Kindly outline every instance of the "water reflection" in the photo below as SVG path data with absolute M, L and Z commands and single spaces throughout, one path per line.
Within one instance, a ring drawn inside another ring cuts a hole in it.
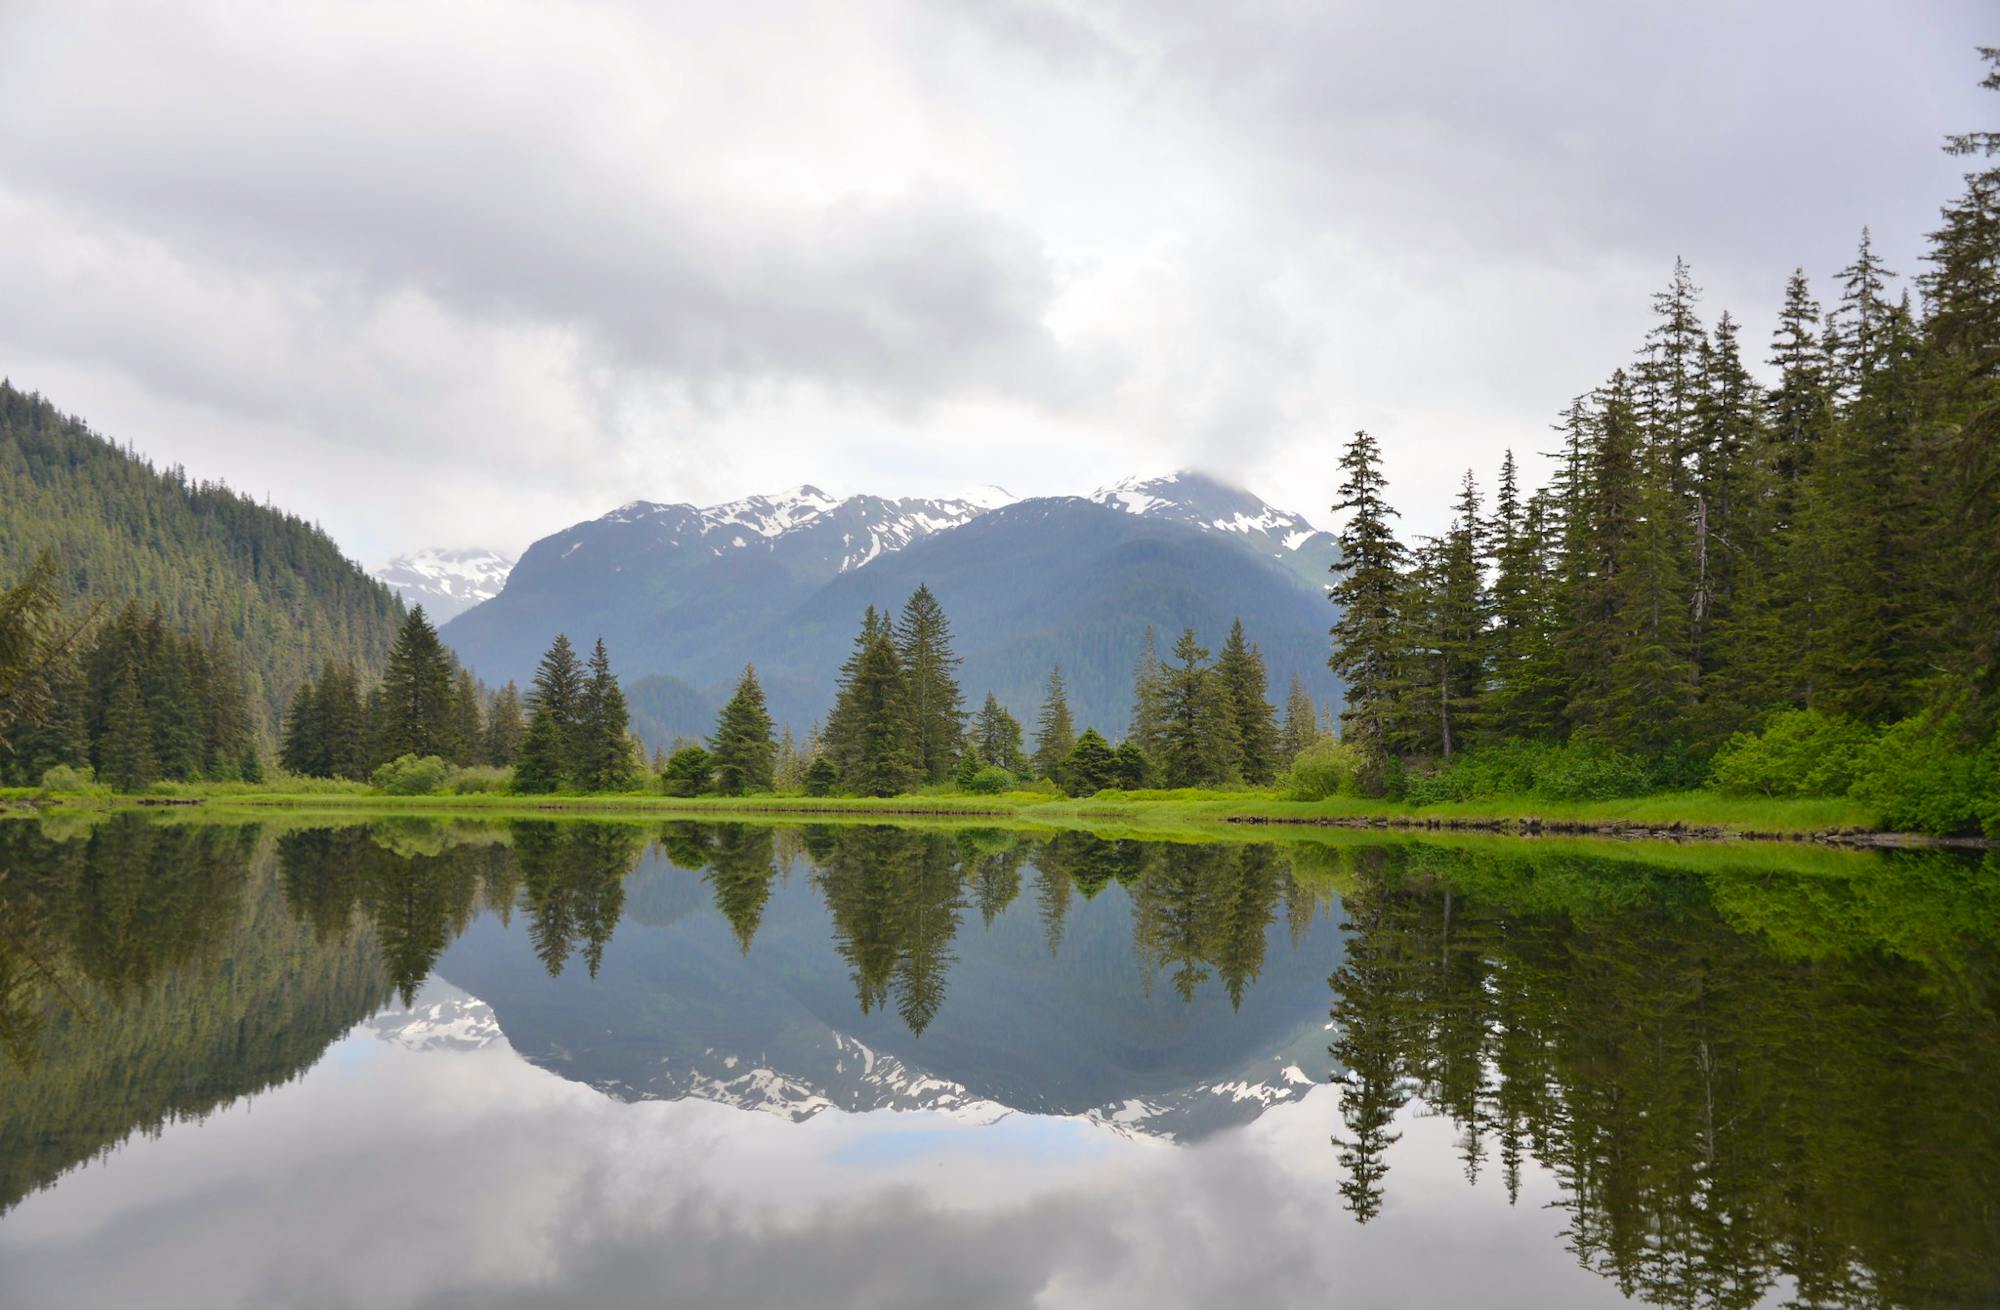
M 1715 852 L 1606 859 L 1601 849 L 1492 843 L 1186 844 L 877 826 L 402 822 L 280 830 L 117 817 L 67 830 L 25 821 L 0 822 L 0 1212 L 118 1142 L 294 1078 L 393 995 L 409 1008 L 430 978 L 463 988 L 523 1058 L 624 1100 L 698 1098 L 805 1119 L 829 1109 L 1015 1110 L 1081 1116 L 1123 1132 L 1191 1140 L 1240 1124 L 1331 1079 L 1328 1190 L 1363 1224 L 1395 1212 L 1413 1111 L 1448 1120 L 1467 1184 L 1495 1175 L 1510 1202 L 1536 1169 L 1552 1176 L 1572 1256 L 1625 1296 L 1660 1305 L 1985 1304 L 2000 1285 L 2000 1027 L 1994 1011 L 2000 860 Z

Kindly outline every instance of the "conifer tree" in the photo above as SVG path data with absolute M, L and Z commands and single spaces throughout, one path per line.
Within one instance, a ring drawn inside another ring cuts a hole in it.
M 841 784 L 856 794 L 882 796 L 897 795 L 915 782 L 914 733 L 907 690 L 890 623 L 869 606 L 851 655 L 841 671 L 839 695 L 827 726 L 827 747 Z
M 1216 660 L 1215 672 L 1229 701 L 1237 746 L 1236 770 L 1244 782 L 1261 786 L 1274 780 L 1279 764 L 1278 736 L 1273 709 L 1267 698 L 1268 676 L 1263 656 L 1257 647 L 1248 644 L 1238 617 Z
M 989 690 L 981 710 L 975 719 L 973 734 L 979 757 L 986 763 L 999 766 L 1017 774 L 1025 773 L 1028 765 L 1023 752 L 1023 732 L 1020 723 L 1001 705 Z
M 1162 704 L 1164 670 L 1158 654 L 1154 629 L 1149 625 L 1145 628 L 1142 652 L 1135 668 L 1133 720 L 1126 738 L 1152 758 L 1157 758 L 1162 745 L 1165 719 Z
M 1118 785 L 1119 772 L 1116 757 L 1108 742 L 1093 728 L 1087 728 L 1076 740 L 1059 771 L 1066 791 L 1073 796 L 1087 796 Z
M 537 795 L 557 791 L 569 783 L 566 769 L 567 736 L 552 710 L 537 704 L 529 716 L 514 769 L 512 784 L 514 791 Z
M 1060 666 L 1052 667 L 1046 687 L 1044 701 L 1038 716 L 1033 766 L 1037 776 L 1059 780 L 1060 771 L 1075 743 L 1075 735 Z
M 311 679 L 301 682 L 294 695 L 284 725 L 279 762 L 286 772 L 300 776 L 328 776 L 323 722 L 320 715 L 316 684 Z
M 770 791 L 774 777 L 774 744 L 771 736 L 772 724 L 754 668 L 746 666 L 732 697 L 720 713 L 710 749 L 717 793 L 725 795 L 741 795 L 748 791 Z
M 1210 652 L 1198 644 L 1192 629 L 1186 629 L 1172 650 L 1176 663 L 1165 667 L 1162 700 L 1164 719 L 1160 769 L 1165 785 L 1172 788 L 1199 786 L 1229 781 L 1240 753 L 1233 708 L 1221 680 L 1207 664 Z
M 1278 766 L 1287 769 L 1297 758 L 1315 745 L 1319 739 L 1318 712 L 1311 699 L 1301 675 L 1295 672 L 1291 680 L 1282 724 L 1278 736 Z
M 482 762 L 485 744 L 485 728 L 482 718 L 480 688 L 470 671 L 461 668 L 454 679 L 450 737 L 452 750 L 451 759 L 460 765 L 473 765 Z
M 1329 665 L 1343 678 L 1347 704 L 1341 715 L 1344 738 L 1373 760 L 1386 755 L 1403 650 L 1401 569 L 1406 553 L 1388 524 L 1397 513 L 1386 503 L 1379 446 L 1365 431 L 1357 431 L 1344 450 L 1339 464 L 1346 474 L 1333 512 L 1349 516 L 1339 534 L 1340 557 L 1331 568 L 1340 577 L 1329 593 L 1341 614 L 1332 629 L 1334 651 Z
M 518 756 L 525 731 L 525 724 L 519 690 L 511 679 L 495 695 L 487 714 L 484 747 L 484 762 L 490 765 L 504 768 L 512 765 Z
M 894 636 L 909 692 L 915 762 L 919 775 L 928 782 L 940 782 L 950 775 L 956 760 L 965 717 L 955 671 L 962 661 L 952 652 L 950 628 L 943 610 L 926 585 L 920 585 L 905 606 Z
M 455 746 L 452 713 L 453 662 L 420 605 L 412 607 L 392 645 L 382 683 L 382 718 L 380 726 L 380 750 L 387 759 L 406 754 L 421 756 L 450 756 Z
M 621 790 L 632 783 L 632 768 L 628 710 L 622 690 L 610 667 L 605 643 L 600 636 L 595 643 L 581 690 L 579 713 L 573 738 L 570 777 L 576 785 L 587 791 Z
M 142 791 L 158 778 L 158 765 L 153 753 L 152 731 L 136 665 L 129 660 L 116 679 L 106 710 L 103 733 L 98 744 L 97 772 L 100 779 L 119 791 L 129 793 Z
M 530 712 L 515 768 L 515 790 L 533 793 L 555 791 L 576 782 L 573 771 L 579 756 L 586 697 L 583 677 L 567 634 L 558 634 L 538 665 L 529 698 Z

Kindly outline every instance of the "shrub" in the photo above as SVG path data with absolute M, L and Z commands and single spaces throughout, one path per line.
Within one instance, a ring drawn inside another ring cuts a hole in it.
M 45 771 L 40 780 L 40 790 L 54 794 L 90 794 L 105 790 L 96 783 L 93 772 L 88 765 L 80 768 L 65 765 L 56 765 Z
M 2000 737 L 1988 742 L 1982 751 L 1971 747 L 1949 716 L 1928 713 L 1900 722 L 1886 729 L 1860 762 L 1850 796 L 1875 810 L 1879 822 L 1892 829 L 1947 834 L 1982 831 L 2000 837 Z
M 988 765 L 978 769 L 966 783 L 964 791 L 975 794 L 999 794 L 1015 789 L 1018 780 L 1013 773 L 996 765 Z
M 447 788 L 452 794 L 461 795 L 500 793 L 508 791 L 512 781 L 512 770 L 508 768 L 488 766 L 464 766 L 452 768 L 446 783 Z
M 713 772 L 713 764 L 709 753 L 701 746 L 689 745 L 678 750 L 669 758 L 661 775 L 662 791 L 669 796 L 688 797 L 699 795 L 709 788 Z
M 1589 743 L 1573 742 L 1562 744 L 1516 741 L 1466 751 L 1430 774 L 1406 778 L 1403 799 L 1420 806 L 1506 797 L 1531 797 L 1551 801 L 1599 800 L 1644 794 L 1662 788 L 1662 777 L 1681 778 L 1697 765 L 1676 757 L 1663 764 Z
M 1799 796 L 1837 796 L 1849 792 L 1874 745 L 1874 734 L 1862 723 L 1808 709 L 1783 712 L 1772 717 L 1760 733 L 1738 733 L 1722 748 L 1710 767 L 1709 786 L 1730 795 Z
M 828 756 L 822 755 L 815 758 L 804 774 L 804 790 L 808 797 L 825 797 L 831 793 L 838 780 L 838 770 Z
M 439 756 L 416 757 L 412 754 L 405 754 L 374 770 L 371 781 L 377 790 L 390 795 L 429 795 L 437 793 L 442 787 L 451 769 Z
M 1049 797 L 1063 797 L 1066 793 L 1053 779 L 1045 778 L 1021 781 L 1015 784 L 1014 790 Z
M 1294 760 L 1284 790 L 1291 800 L 1316 801 L 1340 794 L 1354 794 L 1363 763 L 1359 751 L 1349 744 L 1337 741 L 1322 741 L 1304 751 Z

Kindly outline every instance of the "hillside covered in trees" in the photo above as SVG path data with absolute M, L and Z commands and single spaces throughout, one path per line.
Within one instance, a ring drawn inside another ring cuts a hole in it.
M 181 467 L 159 470 L 41 398 L 0 381 L 0 579 L 21 579 L 43 555 L 55 561 L 57 588 L 78 615 L 97 607 L 106 615 L 132 603 L 157 612 L 167 630 L 240 649 L 255 731 L 272 739 L 295 690 L 308 675 L 334 661 L 372 669 L 382 666 L 403 610 L 390 589 L 371 578 L 320 528 L 217 483 L 192 481 Z

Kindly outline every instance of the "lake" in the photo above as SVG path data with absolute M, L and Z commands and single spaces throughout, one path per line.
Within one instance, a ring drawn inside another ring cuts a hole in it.
M 302 820 L 242 825 L 118 817 L 0 821 L 0 1304 L 10 1307 L 973 1306 L 1980 1306 L 2000 1303 L 2000 857 L 1847 853 L 1795 846 L 1680 847 L 1315 834 L 1299 841 L 1180 843 L 961 827 Z

